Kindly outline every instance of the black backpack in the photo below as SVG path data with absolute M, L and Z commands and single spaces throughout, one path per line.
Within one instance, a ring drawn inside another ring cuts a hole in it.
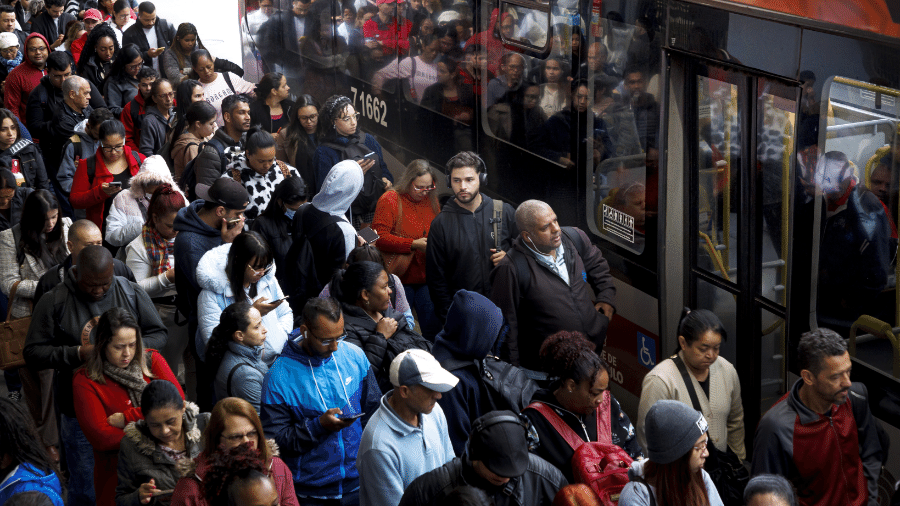
M 225 146 L 219 141 L 213 138 L 206 142 L 201 143 L 198 149 L 198 153 L 196 157 L 186 164 L 180 180 L 179 185 L 182 189 L 187 194 L 190 201 L 198 200 L 195 189 L 197 183 L 195 171 L 194 167 L 197 159 L 201 156 L 207 146 L 213 147 L 219 156 L 220 162 L 220 172 L 224 174 L 227 166 L 228 160 L 225 154 Z
M 304 215 L 313 205 L 307 204 L 298 209 L 292 221 L 291 245 L 285 257 L 285 267 L 292 273 L 283 287 L 285 294 L 289 296 L 288 300 L 293 312 L 295 320 L 295 327 L 300 325 L 302 317 L 302 310 L 309 298 L 317 297 L 324 287 L 318 278 L 313 251 L 308 239 L 322 230 L 327 226 L 340 221 L 336 216 L 324 215 L 314 226 L 307 230 L 303 228 Z
M 534 394 L 539 388 L 538 384 L 526 375 L 523 369 L 506 362 L 495 356 L 489 355 L 483 359 L 463 361 L 453 359 L 444 361 L 441 365 L 450 372 L 474 364 L 479 373 L 480 381 L 485 384 L 490 394 L 490 399 L 492 410 L 511 410 L 517 413 L 529 405 Z

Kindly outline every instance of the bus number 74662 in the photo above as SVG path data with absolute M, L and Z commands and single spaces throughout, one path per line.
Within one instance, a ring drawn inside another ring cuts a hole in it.
M 360 91 L 355 87 L 349 87 L 353 95 L 353 107 L 365 117 L 374 121 L 384 127 L 388 126 L 386 121 L 387 109 L 387 105 L 385 101 L 364 91 Z M 357 106 L 357 98 L 359 101 Z

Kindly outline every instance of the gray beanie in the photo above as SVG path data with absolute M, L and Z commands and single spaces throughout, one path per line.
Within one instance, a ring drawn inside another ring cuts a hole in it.
M 676 461 L 690 451 L 702 434 L 706 433 L 708 429 L 707 421 L 700 412 L 679 401 L 671 400 L 660 400 L 655 402 L 646 415 L 644 427 L 646 437 L 649 460 L 659 464 L 666 464 Z

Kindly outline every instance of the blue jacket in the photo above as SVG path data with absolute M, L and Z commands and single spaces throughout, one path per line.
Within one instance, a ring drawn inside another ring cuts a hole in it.
M 201 288 L 196 280 L 195 269 L 206 252 L 222 244 L 221 234 L 220 230 L 211 227 L 201 220 L 198 214 L 204 204 L 204 200 L 196 200 L 178 212 L 174 223 L 174 229 L 179 232 L 175 239 L 174 246 L 174 251 L 176 270 L 176 275 L 181 273 L 184 278 L 198 294 Z
M 196 347 L 201 359 L 205 359 L 206 347 L 214 328 L 219 324 L 222 311 L 236 300 L 225 271 L 228 259 L 231 243 L 226 243 L 212 249 L 203 256 L 196 268 L 196 279 L 202 290 L 197 300 L 198 331 L 196 337 Z M 284 346 L 289 334 L 294 328 L 293 313 L 289 304 L 286 301 L 262 317 L 262 321 L 268 332 L 264 347 L 263 360 L 267 365 L 273 362 Z M 284 294 L 275 277 L 275 266 L 256 283 L 257 292 L 253 302 L 264 296 L 270 301 L 282 299 Z
M 457 456 L 462 455 L 471 430 L 471 422 L 490 411 L 497 409 L 492 402 L 490 391 L 481 379 L 481 373 L 474 361 L 483 359 L 490 354 L 497 355 L 504 328 L 504 321 L 500 309 L 484 296 L 472 291 L 458 290 L 454 296 L 447 314 L 447 319 L 443 329 L 436 337 L 433 354 L 443 367 L 459 378 L 459 382 L 455 388 L 443 394 L 438 401 L 446 416 L 450 438 Z
M 27 463 L 23 463 L 16 467 L 13 471 L 0 485 L 0 504 L 4 504 L 16 494 L 27 492 L 39 492 L 45 494 L 55 506 L 64 506 L 61 497 L 61 486 L 57 475 L 52 472 L 46 473 Z
M 231 341 L 219 367 L 215 380 L 214 389 L 216 399 L 222 399 L 226 397 L 238 397 L 250 402 L 259 413 L 261 391 L 264 378 L 269 369 L 266 363 L 262 361 L 263 346 L 250 347 L 236 342 Z M 228 379 L 234 369 L 230 384 L 230 392 Z
M 334 149 L 324 145 L 319 145 L 315 152 L 313 164 L 316 170 L 316 177 L 315 184 L 316 194 L 320 190 L 328 173 L 334 165 L 343 160 L 340 154 Z M 384 161 L 381 146 L 371 134 L 365 134 L 364 144 L 370 149 L 377 154 L 382 175 L 393 183 L 393 178 Z M 338 136 L 334 141 L 339 144 L 346 144 L 350 141 L 346 137 Z
M 267 437 L 275 440 L 281 451 L 281 456 L 294 475 L 295 490 L 301 501 L 305 497 L 338 498 L 359 488 L 359 473 L 355 465 L 363 428 L 380 405 L 381 393 L 364 352 L 357 346 L 343 341 L 332 356 L 325 359 L 308 355 L 301 345 L 301 339 L 291 339 L 286 344 L 281 355 L 270 368 L 263 384 L 261 403 L 261 418 Z M 365 413 L 361 419 L 339 432 L 330 432 L 321 425 L 318 419 L 326 410 L 338 407 L 344 414 Z

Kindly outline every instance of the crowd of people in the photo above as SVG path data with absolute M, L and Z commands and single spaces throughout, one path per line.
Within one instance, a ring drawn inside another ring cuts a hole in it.
M 0 123 L 0 303 L 11 319 L 30 318 L 22 368 L 3 371 L 9 399 L 0 399 L 0 504 L 136 505 L 257 504 L 379 506 L 434 504 L 512 505 L 599 504 L 597 482 L 585 479 L 584 448 L 617 456 L 612 465 L 625 481 L 615 491 L 620 505 L 864 505 L 876 502 L 878 477 L 887 454 L 886 439 L 868 408 L 866 386 L 851 383 L 846 343 L 826 328 L 804 334 L 798 351 L 802 378 L 760 421 L 749 463 L 739 378 L 733 365 L 717 354 L 727 332 L 713 312 L 687 309 L 678 328 L 678 350 L 645 376 L 635 426 L 610 391 L 611 370 L 600 355 L 618 302 L 609 263 L 583 230 L 561 226 L 550 204 L 529 199 L 515 207 L 482 193 L 489 167 L 476 152 L 463 150 L 448 160 L 444 175 L 426 160 L 412 160 L 401 173 L 391 174 L 378 138 L 359 129 L 359 114 L 347 96 L 316 97 L 316 73 L 342 63 L 323 58 L 321 68 L 299 68 L 282 59 L 282 71 L 258 75 L 258 85 L 242 80 L 243 68 L 210 54 L 189 22 L 175 27 L 157 15 L 154 4 L 101 0 L 95 9 L 73 0 L 44 0 L 43 11 L 23 18 L 20 4 L 0 6 L 0 58 L 17 63 L 6 74 Z M 345 45 L 413 58 L 380 68 L 358 61 L 382 87 L 396 75 L 410 80 L 407 92 L 467 118 L 462 100 L 482 100 L 496 108 L 519 91 L 550 124 L 565 107 L 586 108 L 591 100 L 579 75 L 609 51 L 602 45 L 587 47 L 583 64 L 575 56 L 584 45 L 579 31 L 566 43 L 569 59 L 550 57 L 539 68 L 490 37 L 496 29 L 510 39 L 541 40 L 534 21 L 496 15 L 487 34 L 474 34 L 464 14 L 434 2 L 379 2 L 345 9 L 337 30 Z M 274 12 L 264 0 L 246 28 L 259 34 L 262 53 L 276 28 L 298 36 L 299 51 L 333 55 L 320 6 L 296 0 L 291 11 Z M 622 57 L 598 67 L 621 77 L 634 100 L 645 100 L 646 74 L 622 65 Z M 656 128 L 646 110 L 632 149 L 645 151 Z M 439 200 L 437 186 L 445 174 L 451 195 Z M 467 90 L 482 72 L 501 74 Z M 732 473 L 717 472 L 724 462 L 736 462 Z M 524 75 L 546 80 L 533 88 Z

